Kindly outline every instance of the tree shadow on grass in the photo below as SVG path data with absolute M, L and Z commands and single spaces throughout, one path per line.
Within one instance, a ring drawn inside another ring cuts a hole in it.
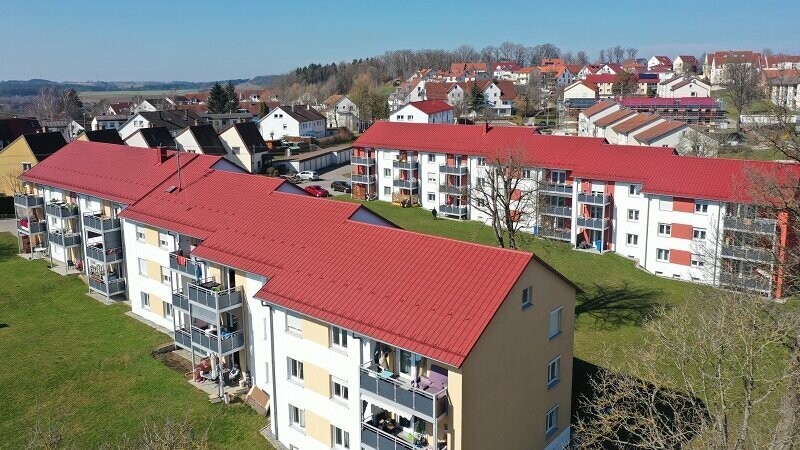
M 657 300 L 661 292 L 656 290 L 634 287 L 626 283 L 620 286 L 606 286 L 595 284 L 594 289 L 580 293 L 577 297 L 575 313 L 576 317 L 584 316 L 591 317 L 594 321 L 596 326 L 601 329 L 611 329 L 626 325 L 640 325 L 654 314 L 663 304 Z
M 0 261 L 9 259 L 16 256 L 19 251 L 17 243 L 6 241 L 0 235 Z

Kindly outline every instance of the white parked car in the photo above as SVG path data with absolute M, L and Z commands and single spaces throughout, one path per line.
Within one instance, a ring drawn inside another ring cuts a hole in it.
M 297 176 L 303 180 L 309 180 L 314 181 L 319 179 L 318 173 L 314 171 L 302 171 L 297 174 Z

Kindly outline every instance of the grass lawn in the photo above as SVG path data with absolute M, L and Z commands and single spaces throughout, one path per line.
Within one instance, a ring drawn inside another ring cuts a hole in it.
M 215 448 L 269 448 L 268 442 L 257 432 L 267 423 L 246 405 L 212 405 L 205 394 L 188 384 L 182 375 L 151 357 L 151 351 L 161 344 L 171 341 L 169 337 L 125 315 L 129 308 L 125 305 L 106 306 L 88 297 L 86 285 L 73 276 L 67 278 L 51 272 L 42 261 L 25 261 L 17 256 L 17 240 L 8 233 L 0 233 L 0 338 L 7 363 L 0 376 L 0 448 L 25 448 L 33 425 L 39 417 L 43 423 L 54 421 L 61 429 L 70 448 L 96 448 L 105 442 L 117 442 L 124 436 L 137 437 L 145 420 L 163 422 L 165 418 L 188 421 L 197 434 L 209 429 L 209 438 Z

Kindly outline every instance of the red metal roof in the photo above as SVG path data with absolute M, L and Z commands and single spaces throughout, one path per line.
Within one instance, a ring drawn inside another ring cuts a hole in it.
M 444 101 L 440 100 L 426 100 L 424 101 L 412 102 L 408 104 L 413 106 L 421 111 L 426 114 L 430 115 L 435 114 L 441 112 L 448 111 L 454 108 Z
M 176 151 L 167 151 L 168 159 L 163 163 L 158 162 L 158 149 L 147 149 L 97 142 L 75 140 L 21 175 L 22 180 L 81 193 L 125 204 L 131 204 L 138 200 L 175 173 L 178 169 Z M 180 153 L 181 171 L 187 180 L 190 176 L 188 169 L 206 171 L 222 159 L 218 156 L 211 156 L 188 153 Z
M 656 98 L 644 97 L 627 97 L 620 101 L 620 105 L 627 107 L 692 107 L 713 108 L 717 107 L 717 101 L 712 97 L 690 97 L 668 98 L 654 97 Z

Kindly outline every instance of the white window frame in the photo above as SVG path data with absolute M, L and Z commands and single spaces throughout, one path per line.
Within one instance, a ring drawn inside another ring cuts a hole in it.
M 700 256 L 696 254 L 692 254 L 690 263 L 691 267 L 701 268 L 704 267 L 704 262 Z
M 664 223 L 659 223 L 658 226 L 658 235 L 662 237 L 671 237 L 671 230 L 672 224 Z
M 436 201 L 436 194 L 434 193 L 428 193 L 428 201 Z
M 299 384 L 304 384 L 304 366 L 302 361 L 297 360 L 287 356 L 287 377 L 289 380 Z
M 436 183 L 437 181 L 437 176 L 435 172 L 428 172 L 427 179 L 428 183 Z
M 162 284 L 169 285 L 171 285 L 171 272 L 169 268 L 163 266 L 162 265 L 160 269 L 161 271 L 161 280 Z
M 669 262 L 670 250 L 668 249 L 663 249 L 657 248 L 656 255 L 656 261 L 661 262 Z
M 350 449 L 350 437 L 348 432 L 334 425 L 331 425 L 332 436 L 332 440 L 333 448 L 340 449 Z
M 629 187 L 628 191 L 628 195 L 631 197 L 637 197 L 641 195 L 641 185 L 637 184 L 630 184 Z
M 150 311 L 150 297 L 149 293 L 145 292 L 141 292 L 140 295 L 140 299 L 142 308 L 148 311 Z
M 264 319 L 263 317 L 263 340 L 268 341 L 269 339 L 269 329 L 268 322 L 269 318 L 265 317 Z
M 148 275 L 148 262 L 147 260 L 142 258 L 138 258 L 138 265 L 139 275 L 147 277 Z
M 559 405 L 557 404 L 546 413 L 546 425 L 545 430 L 546 436 L 550 436 L 553 433 L 558 429 L 558 413 Z
M 164 308 L 163 315 L 164 319 L 173 317 L 173 306 L 171 303 L 165 302 L 163 304 Z
M 348 347 L 348 334 L 346 330 L 342 328 L 334 326 L 330 326 L 330 342 L 332 348 L 341 350 L 345 351 Z M 337 335 L 339 339 L 339 343 L 334 342 Z
M 707 232 L 705 228 L 695 227 L 693 227 L 693 231 L 692 238 L 694 240 L 705 240 L 707 236 Z
M 626 236 L 626 246 L 631 247 L 638 247 L 638 236 L 637 234 L 627 233 Z
M 331 398 L 346 405 L 349 400 L 349 387 L 346 381 L 333 377 L 331 377 Z M 337 384 L 339 387 L 340 394 L 337 396 L 336 389 Z
M 639 222 L 640 212 L 638 209 L 628 209 L 627 212 L 627 221 L 630 222 L 634 222 L 638 223 Z
M 709 203 L 700 201 L 696 201 L 695 204 L 695 212 L 696 214 L 707 215 L 708 211 Z
M 659 203 L 658 208 L 661 211 L 673 211 L 673 199 L 667 200 L 663 198 L 658 198 Z
M 428 156 L 428 162 L 436 162 L 436 155 L 432 153 L 429 153 Z
M 551 311 L 549 315 L 549 340 L 554 338 L 562 333 L 563 310 L 563 306 L 559 306 Z M 556 326 L 555 331 L 553 325 L 555 319 Z
M 532 296 L 532 286 L 529 286 L 522 290 L 522 298 L 521 300 L 522 304 L 522 308 L 523 310 L 528 308 L 532 306 L 533 305 Z
M 142 227 L 138 225 L 136 227 L 136 240 L 140 242 L 144 242 L 146 241 L 146 237 Z
M 288 312 L 286 314 L 286 331 L 291 334 L 298 336 L 301 336 L 303 331 L 302 322 L 302 318 L 298 315 Z
M 297 429 L 304 430 L 306 425 L 305 421 L 305 417 L 304 410 L 300 408 L 293 405 L 289 404 L 289 416 L 290 426 L 291 426 Z
M 560 364 L 561 356 L 559 355 L 553 359 L 548 363 L 547 370 L 547 388 L 550 389 L 556 385 L 560 382 Z

